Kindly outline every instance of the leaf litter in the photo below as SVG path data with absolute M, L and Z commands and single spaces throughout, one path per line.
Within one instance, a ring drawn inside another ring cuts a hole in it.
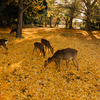
M 85 100 L 83 99 L 92 100 L 99 100 L 100 98 L 100 41 L 99 39 L 95 40 L 91 39 L 91 38 L 86 31 L 75 30 L 71 30 L 51 28 L 24 28 L 22 31 L 24 38 L 25 39 L 16 39 L 15 36 L 16 32 L 10 35 L 10 29 L 8 28 L 0 28 L 0 38 L 4 38 L 8 40 L 8 42 L 7 46 L 9 51 L 7 55 L 2 53 L 2 48 L 0 48 L 0 100 L 68 100 L 76 100 L 80 99 Z M 36 51 L 33 55 L 34 42 L 40 42 L 42 37 L 50 41 L 51 44 L 54 48 L 54 52 L 58 51 L 57 50 L 70 47 L 78 50 L 78 56 L 77 56 L 79 64 L 79 71 L 77 71 L 77 69 L 72 63 L 72 61 L 70 61 L 67 69 L 65 61 L 62 61 L 61 66 L 61 70 L 59 73 L 56 69 L 56 66 L 54 62 L 50 63 L 45 69 L 44 66 L 44 62 L 47 58 L 52 56 L 52 54 L 50 53 L 46 53 L 46 57 L 44 58 L 39 55 L 37 55 Z M 94 36 L 100 36 L 100 32 L 99 31 L 95 31 L 93 32 Z

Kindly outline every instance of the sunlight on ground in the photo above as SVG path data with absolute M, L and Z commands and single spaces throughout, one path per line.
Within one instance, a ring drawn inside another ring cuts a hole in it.
M 8 51 L 8 55 L 4 54 L 3 55 L 2 48 L 0 48 L 0 100 L 86 100 L 99 100 L 100 98 L 100 39 L 100 31 L 93 31 L 94 36 L 98 39 L 92 39 L 92 37 L 87 33 L 89 32 L 78 30 L 74 30 L 54 28 L 23 28 L 22 32 L 23 34 L 24 39 L 17 39 L 15 38 L 16 34 L 16 32 L 10 35 L 10 29 L 8 28 L 0 28 L 0 38 L 4 38 L 8 40 L 8 45 L 7 43 Z M 79 64 L 79 71 L 77 71 L 77 67 L 72 64 L 72 61 L 70 61 L 67 69 L 65 61 L 62 61 L 61 66 L 61 71 L 59 72 L 57 71 L 56 66 L 54 62 L 50 63 L 45 69 L 44 66 L 44 62 L 47 58 L 52 56 L 52 54 L 50 53 L 46 53 L 46 57 L 44 58 L 36 53 L 36 50 L 34 54 L 33 55 L 34 42 L 40 42 L 42 37 L 50 41 L 51 44 L 54 49 L 54 52 L 58 51 L 57 50 L 69 47 L 74 48 L 78 50 L 78 56 L 77 56 Z

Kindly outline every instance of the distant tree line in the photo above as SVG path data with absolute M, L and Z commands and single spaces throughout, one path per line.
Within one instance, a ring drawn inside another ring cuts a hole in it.
M 50 27 L 57 27 L 60 22 L 61 21 L 65 21 L 66 28 L 68 28 L 72 29 L 74 27 L 72 26 L 73 20 L 74 18 L 78 18 L 83 20 L 83 25 L 81 25 L 81 29 L 88 31 L 95 30 L 100 30 L 100 1 L 98 0 L 63 0 L 59 3 L 58 4 L 57 0 L 0 0 L 0 27 L 3 26 L 9 26 L 14 23 L 17 24 L 17 32 L 16 37 L 22 38 L 22 24 L 33 24 L 37 26 L 41 26 L 45 25 L 45 28 L 49 23 Z

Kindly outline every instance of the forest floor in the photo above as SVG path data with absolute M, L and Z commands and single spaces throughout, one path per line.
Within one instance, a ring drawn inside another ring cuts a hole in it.
M 16 33 L 9 34 L 11 30 L 8 28 L 0 28 L 0 39 L 3 38 L 8 40 L 8 45 L 7 43 L 8 51 L 8 55 L 4 54 L 3 54 L 1 46 L 0 49 L 0 100 L 100 100 L 100 31 L 92 31 L 92 34 L 87 33 L 89 32 L 78 30 L 74 30 L 55 28 L 23 28 L 22 33 L 22 34 L 24 38 L 23 39 L 15 38 Z M 77 71 L 77 67 L 72 64 L 72 61 L 70 61 L 67 69 L 65 61 L 62 61 L 61 66 L 61 70 L 59 73 L 54 62 L 50 63 L 45 69 L 44 66 L 44 61 L 53 55 L 50 53 L 46 53 L 45 59 L 41 56 L 36 54 L 36 51 L 33 55 L 34 42 L 40 42 L 42 37 L 48 40 L 49 40 L 55 52 L 60 49 L 69 48 L 67 47 L 73 48 L 78 50 L 78 54 L 77 57 L 79 64 L 79 71 Z M 6 54 L 6 50 L 4 48 L 5 52 Z

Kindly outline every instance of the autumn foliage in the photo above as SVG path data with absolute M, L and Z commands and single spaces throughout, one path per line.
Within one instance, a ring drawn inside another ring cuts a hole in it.
M 75 30 L 58 29 L 54 28 L 55 29 L 49 28 L 24 28 L 22 31 L 23 39 L 15 38 L 15 33 L 10 34 L 10 29 L 8 28 L 0 28 L 0 39 L 3 38 L 8 40 L 8 45 L 7 43 L 8 51 L 8 55 L 4 54 L 3 54 L 1 46 L 0 49 L 0 100 L 99 100 L 100 98 L 100 39 L 100 32 L 98 31 L 93 31 L 92 33 L 93 37 L 85 31 Z M 52 56 L 52 53 L 46 53 L 46 54 L 45 58 L 42 57 L 35 52 L 33 55 L 34 42 L 40 42 L 42 37 L 50 41 L 51 44 L 54 48 L 54 52 L 55 52 L 60 49 L 63 49 L 69 47 L 76 49 L 78 52 L 77 58 L 79 63 L 79 71 L 77 71 L 77 67 L 75 67 L 72 63 L 72 61 L 70 61 L 67 69 L 65 61 L 62 61 L 61 66 L 61 70 L 59 73 L 56 69 L 56 66 L 54 62 L 50 63 L 45 69 L 44 66 L 44 62 L 47 58 Z M 92 38 L 95 37 L 95 39 Z

